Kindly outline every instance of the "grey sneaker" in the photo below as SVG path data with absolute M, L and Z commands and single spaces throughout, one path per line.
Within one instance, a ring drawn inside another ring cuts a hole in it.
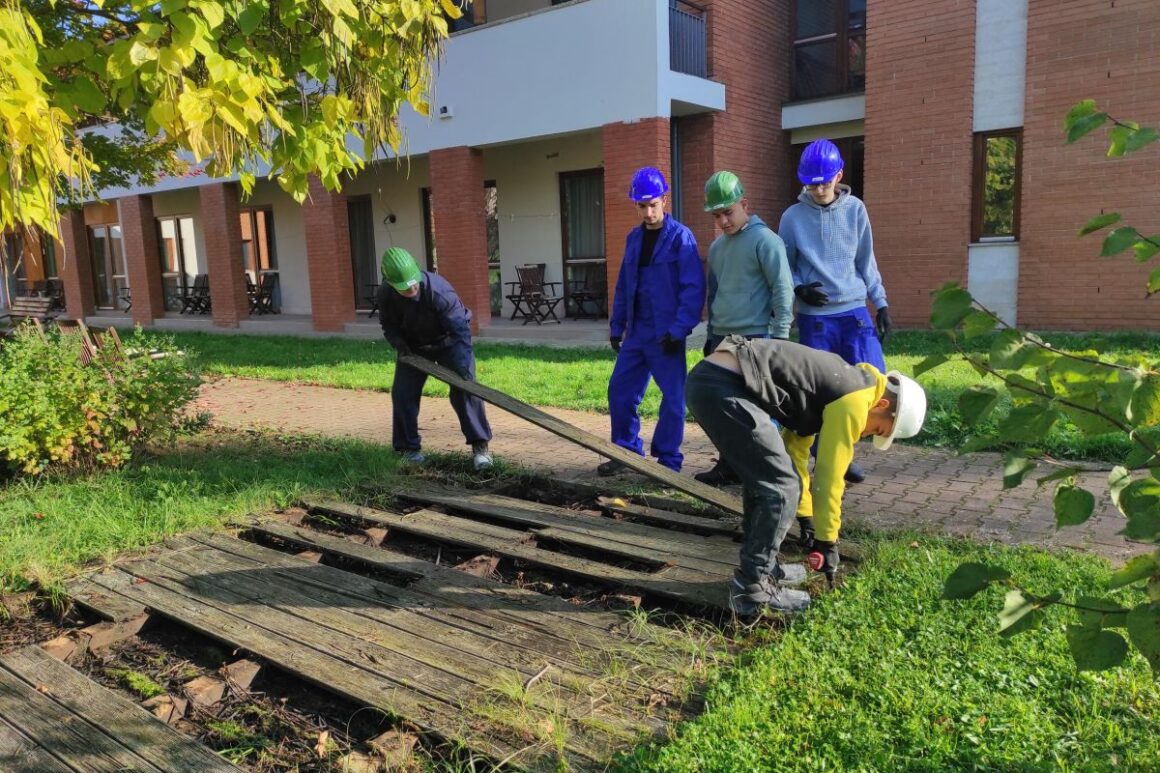
M 493 466 L 493 458 L 489 450 L 488 442 L 477 442 L 472 445 L 473 453 L 473 466 L 476 471 L 481 471 L 489 469 Z
M 789 615 L 805 610 L 810 605 L 810 596 L 805 592 L 782 587 L 766 576 L 756 583 L 747 583 L 734 576 L 729 588 L 731 610 L 739 617 L 749 617 L 756 616 L 764 609 Z
M 420 450 L 414 449 L 416 450 L 407 450 L 402 452 L 402 455 L 404 463 L 415 464 L 421 464 L 425 462 L 425 457 Z
M 806 567 L 802 564 L 788 564 L 779 562 L 774 573 L 774 577 L 778 584 L 794 587 L 805 584 L 808 574 Z

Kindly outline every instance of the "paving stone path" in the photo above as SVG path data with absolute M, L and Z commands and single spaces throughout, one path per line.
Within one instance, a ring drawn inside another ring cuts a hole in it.
M 1122 529 L 1124 520 L 1106 500 L 1106 472 L 1084 473 L 1084 483 L 1096 493 L 1098 503 L 1107 503 L 1084 525 L 1056 531 L 1049 485 L 1039 490 L 1032 481 L 1006 493 L 1002 489 L 1002 463 L 999 455 L 983 453 L 961 456 L 937 449 L 898 445 L 888 453 L 861 450 L 858 459 L 867 473 L 867 482 L 848 487 L 845 502 L 846 521 L 876 528 L 915 528 L 991 542 L 1089 550 L 1115 560 L 1146 551 L 1146 546 L 1127 541 L 1116 533 Z M 194 409 L 212 411 L 216 425 L 235 428 L 262 427 L 288 432 L 352 437 L 390 443 L 391 401 L 387 392 L 318 387 L 227 377 L 204 385 Z M 568 478 L 590 478 L 603 458 L 490 405 L 487 412 L 494 431 L 493 453 L 507 460 Z M 455 414 L 446 399 L 424 398 L 419 422 L 425 450 L 467 453 Z M 698 426 L 689 423 L 684 443 L 686 474 L 710 468 L 716 451 Z M 547 411 L 590 432 L 606 437 L 609 422 L 606 415 L 552 408 Z M 645 421 L 644 438 L 649 438 L 653 423 Z

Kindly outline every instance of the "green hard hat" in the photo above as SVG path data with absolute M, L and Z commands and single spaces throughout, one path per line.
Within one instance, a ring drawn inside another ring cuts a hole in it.
M 737 175 L 729 171 L 722 170 L 714 173 L 705 184 L 705 193 L 704 210 L 708 212 L 729 207 L 741 200 L 744 195 L 744 189 Z
M 421 280 L 421 271 L 411 254 L 403 248 L 393 247 L 384 252 L 381 263 L 381 272 L 383 281 L 387 282 L 396 290 L 402 292 L 419 284 Z

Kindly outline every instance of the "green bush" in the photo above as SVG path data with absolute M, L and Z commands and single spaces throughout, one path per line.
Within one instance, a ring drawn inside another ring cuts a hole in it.
M 89 364 L 81 363 L 81 338 L 52 330 L 43 335 L 33 327 L 24 327 L 0 346 L 0 469 L 10 474 L 37 474 L 51 467 L 120 467 L 141 444 L 167 435 L 175 428 L 182 408 L 194 398 L 200 379 L 171 340 L 146 335 L 139 330 L 127 338 L 123 353 L 112 346 L 99 349 Z

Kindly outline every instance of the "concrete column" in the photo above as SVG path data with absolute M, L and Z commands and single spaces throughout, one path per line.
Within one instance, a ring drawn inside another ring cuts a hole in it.
M 128 280 L 132 298 L 131 315 L 134 323 L 146 326 L 152 325 L 154 319 L 165 315 L 157 228 L 151 195 L 131 195 L 118 200 L 118 205 Z
M 346 194 L 329 192 L 317 178 L 311 177 L 309 184 L 309 197 L 303 206 L 303 217 L 314 330 L 329 332 L 342 332 L 347 322 L 355 321 L 356 307 Z
M 642 223 L 635 205 L 628 197 L 632 175 L 643 166 L 656 166 L 671 182 L 670 121 L 665 118 L 652 118 L 630 123 L 608 124 L 602 127 L 602 136 L 604 167 L 605 252 L 607 260 L 608 309 L 611 309 L 616 283 L 623 260 L 625 240 L 628 232 Z
M 83 210 L 70 210 L 61 211 L 60 226 L 60 236 L 58 244 L 58 271 L 64 287 L 67 315 L 74 319 L 83 319 L 94 312 L 95 301 L 89 240 Z
M 227 182 L 210 184 L 199 188 L 199 193 L 214 327 L 237 328 L 240 321 L 249 318 L 249 300 L 244 274 L 239 208 L 238 183 Z
M 482 151 L 462 146 L 434 151 L 430 154 L 430 175 L 432 191 L 432 207 L 438 254 L 439 273 L 451 283 L 463 302 L 473 312 L 472 329 L 473 334 L 491 322 L 484 187 L 484 175 Z

